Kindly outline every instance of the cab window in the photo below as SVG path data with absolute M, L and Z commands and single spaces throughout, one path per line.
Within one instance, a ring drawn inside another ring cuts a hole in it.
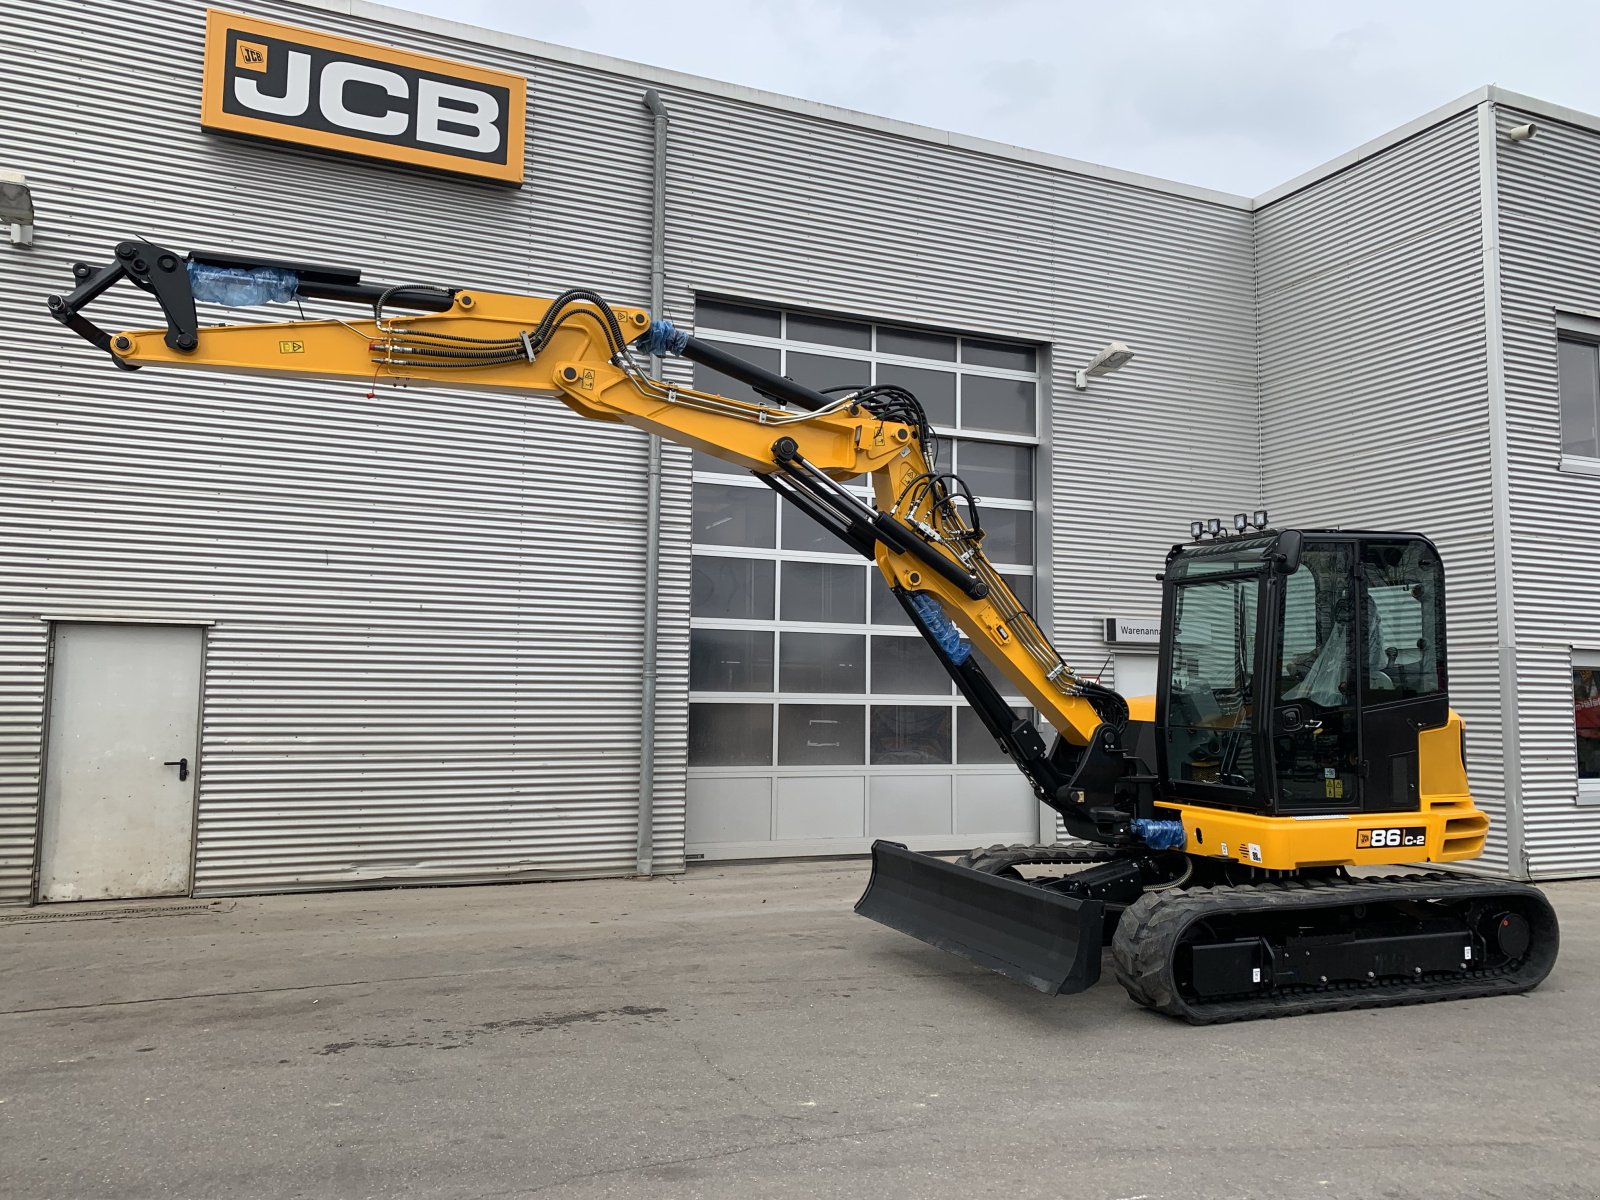
M 1353 547 L 1349 543 L 1307 544 L 1298 570 L 1284 582 L 1283 637 L 1272 730 L 1279 805 L 1301 810 L 1351 808 L 1357 801 L 1360 768 L 1356 676 L 1357 637 Z
M 1362 703 L 1369 706 L 1430 696 L 1445 691 L 1443 640 L 1444 606 L 1440 564 L 1431 546 L 1418 540 L 1368 542 L 1362 549 L 1364 620 L 1362 632 Z
M 1251 729 L 1254 704 L 1258 576 L 1247 577 L 1190 583 L 1178 587 L 1171 650 L 1166 734 L 1169 770 L 1176 781 L 1253 789 L 1256 777 Z

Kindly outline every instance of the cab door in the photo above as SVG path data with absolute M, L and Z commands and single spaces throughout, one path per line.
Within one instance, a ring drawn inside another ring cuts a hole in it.
M 1369 812 L 1408 812 L 1420 809 L 1418 732 L 1441 726 L 1448 720 L 1443 579 L 1439 556 L 1431 543 L 1421 538 L 1399 536 L 1366 540 L 1361 545 L 1357 571 L 1363 616 L 1359 642 L 1363 808 Z
M 1281 615 L 1270 729 L 1273 757 L 1274 811 L 1286 813 L 1331 813 L 1359 811 L 1363 803 L 1359 693 L 1356 568 L 1356 542 L 1320 540 L 1305 542 L 1297 571 L 1281 580 L 1279 607 Z
M 1260 667 L 1261 658 L 1260 605 L 1263 570 L 1207 572 L 1210 563 L 1187 564 L 1192 573 L 1168 588 L 1163 622 L 1170 631 L 1159 683 L 1157 725 L 1161 732 L 1158 759 L 1163 780 L 1175 796 L 1218 807 L 1258 809 L 1268 806 L 1270 792 L 1261 776 Z

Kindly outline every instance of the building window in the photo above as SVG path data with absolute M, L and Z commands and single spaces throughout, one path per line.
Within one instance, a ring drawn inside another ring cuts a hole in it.
M 749 474 L 704 453 L 695 454 L 689 763 L 691 767 L 790 768 L 854 766 L 887 774 L 918 767 L 990 766 L 1004 760 L 870 563 Z M 1039 365 L 1035 347 L 703 298 L 696 306 L 696 336 L 817 390 L 896 382 L 919 396 L 940 438 L 940 469 L 958 472 L 981 500 L 986 552 L 1026 605 L 1034 602 Z M 758 399 L 750 388 L 697 364 L 695 387 L 745 399 Z M 1022 713 L 1032 712 L 998 673 L 994 680 Z M 870 499 L 864 478 L 849 485 Z
M 1579 803 L 1600 804 L 1600 653 L 1574 652 L 1572 669 L 1573 697 Z
M 1562 448 L 1563 457 L 1600 460 L 1600 343 L 1563 336 L 1558 342 Z

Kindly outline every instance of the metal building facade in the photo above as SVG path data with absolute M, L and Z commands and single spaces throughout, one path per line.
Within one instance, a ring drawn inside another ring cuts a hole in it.
M 646 439 L 637 433 L 580 422 L 556 404 L 515 406 L 483 395 L 199 377 L 125 376 L 26 315 L 7 353 L 3 630 L 6 752 L 0 833 L 0 899 L 26 900 L 33 866 L 49 621 L 69 619 L 208 622 L 194 879 L 197 893 L 427 881 L 631 873 L 636 867 Z M 179 247 L 223 247 L 369 267 L 372 279 L 459 282 L 516 291 L 556 289 L 578 278 L 614 296 L 644 297 L 648 282 L 651 131 L 634 82 L 404 28 L 386 31 L 409 47 L 526 73 L 531 78 L 528 185 L 519 190 L 202 134 L 196 126 L 203 5 L 190 3 L 119 10 L 44 5 L 8 49 L 5 110 L 39 114 L 13 131 L 9 151 L 27 172 L 42 214 L 35 246 L 7 258 L 6 310 L 33 315 L 75 258 L 103 260 L 113 242 L 136 231 Z M 682 865 L 682 704 L 686 645 L 670 601 L 663 639 L 655 849 L 662 870 Z M 334 12 L 265 3 L 256 14 L 369 38 L 380 30 Z M 666 490 L 666 527 L 685 521 L 687 489 L 676 481 Z M 109 320 L 148 325 L 152 309 L 128 304 Z M 131 43 L 141 56 L 106 55 L 104 47 Z
M 1260 347 L 1262 475 L 1267 508 L 1308 526 L 1421 530 L 1437 541 L 1446 567 L 1451 701 L 1468 723 L 1469 770 L 1474 797 L 1491 817 L 1491 839 L 1483 863 L 1505 865 L 1504 746 L 1499 689 L 1495 534 L 1490 494 L 1490 439 L 1480 191 L 1475 113 L 1469 109 L 1335 175 L 1278 198 L 1266 197 L 1256 214 Z
M 1573 666 L 1600 661 L 1600 616 L 1590 564 L 1600 549 L 1600 462 L 1563 456 L 1556 338 L 1563 320 L 1600 326 L 1600 264 L 1590 232 L 1600 218 L 1600 119 L 1487 87 L 1256 201 L 1264 501 L 1300 522 L 1418 528 L 1438 540 L 1448 573 L 1452 702 L 1468 722 L 1468 764 L 1473 793 L 1494 822 L 1481 867 L 1540 880 L 1600 871 L 1600 796 L 1579 786 L 1574 729 Z M 1512 140 L 1507 131 L 1532 125 L 1534 137 Z
M 134 231 L 181 248 L 236 249 L 367 267 L 373 279 L 456 283 L 548 295 L 580 283 L 624 303 L 643 303 L 650 286 L 652 131 L 642 93 L 657 88 L 670 111 L 665 218 L 665 312 L 685 323 L 705 295 L 1019 341 L 1039 348 L 1041 413 L 1036 532 L 1040 615 L 1073 666 L 1094 673 L 1108 657 L 1103 617 L 1156 618 L 1155 573 L 1191 518 L 1261 508 L 1294 522 L 1421 528 L 1439 540 L 1450 577 L 1452 698 L 1469 719 L 1472 784 L 1499 831 L 1485 866 L 1540 876 L 1600 870 L 1600 829 L 1571 793 L 1571 720 L 1559 687 L 1575 646 L 1600 650 L 1600 624 L 1575 567 L 1600 536 L 1600 481 L 1551 466 L 1546 445 L 1555 398 L 1552 308 L 1600 312 L 1595 262 L 1577 252 L 1600 204 L 1597 122 L 1576 115 L 1512 149 L 1494 131 L 1532 117 L 1486 90 L 1255 202 L 543 45 L 350 0 L 251 0 L 250 14 L 514 72 L 529 79 L 526 184 L 519 190 L 202 133 L 197 125 L 202 4 L 138 5 L 110 14 L 51 1 L 14 37 L 0 103 L 35 116 L 12 127 L 8 163 L 27 171 L 41 218 L 32 250 L 1 249 L 0 297 L 24 318 L 8 351 L 0 631 L 0 904 L 32 897 L 51 621 L 203 623 L 207 649 L 194 869 L 197 893 L 633 873 L 640 839 L 648 440 L 534 400 L 522 406 L 468 393 L 116 373 L 74 344 L 39 306 L 75 258 L 96 258 Z M 655 871 L 683 868 L 694 773 L 687 767 L 691 458 L 666 447 L 661 512 L 658 675 L 648 849 Z M 1076 390 L 1071 369 L 1111 339 L 1136 347 L 1136 368 Z M 110 323 L 149 324 L 150 309 L 126 306 Z M 140 62 L 99 52 L 132 41 Z
M 1494 153 L 1486 184 L 1494 190 L 1495 287 L 1501 316 L 1505 466 L 1508 504 L 1510 590 L 1512 594 L 1524 865 L 1535 879 L 1600 873 L 1600 795 L 1577 786 L 1575 766 L 1573 669 L 1575 662 L 1600 663 L 1600 610 L 1594 565 L 1600 555 L 1600 462 L 1570 459 L 1562 453 L 1557 368 L 1557 328 L 1568 317 L 1600 330 L 1600 247 L 1593 232 L 1600 227 L 1600 119 L 1497 92 L 1487 114 L 1485 143 Z M 1530 141 L 1512 141 L 1506 131 L 1532 122 L 1538 131 Z

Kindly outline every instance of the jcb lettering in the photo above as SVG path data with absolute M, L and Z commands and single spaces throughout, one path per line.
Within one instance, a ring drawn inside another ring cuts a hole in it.
M 264 65 L 234 76 L 225 109 L 240 109 L 297 125 L 404 144 L 441 148 L 459 154 L 504 160 L 503 97 L 479 85 L 469 86 L 396 70 L 365 61 L 337 58 L 280 43 L 267 47 Z
M 518 77 L 214 11 L 209 16 L 207 79 L 202 123 L 206 127 L 516 182 L 521 181 L 524 81 Z

